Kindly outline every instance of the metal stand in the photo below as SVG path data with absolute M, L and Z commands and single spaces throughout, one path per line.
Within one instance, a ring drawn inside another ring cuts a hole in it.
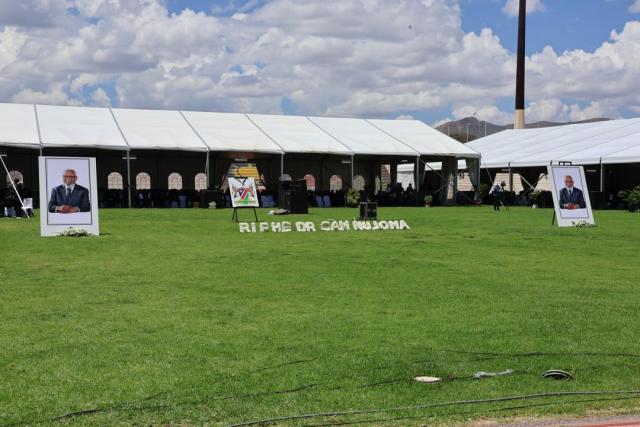
M 239 222 L 238 219 L 238 209 L 240 209 L 241 208 L 235 207 L 233 208 L 232 221 Z M 256 222 L 259 222 L 257 215 L 257 212 L 255 207 L 252 207 L 254 214 Z M 246 209 L 247 208 L 243 208 L 241 209 Z

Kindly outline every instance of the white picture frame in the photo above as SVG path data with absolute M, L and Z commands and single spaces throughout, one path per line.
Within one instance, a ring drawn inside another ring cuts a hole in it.
M 557 223 L 558 227 L 568 227 L 573 226 L 578 223 L 588 223 L 595 226 L 595 222 L 590 201 L 588 189 L 583 166 L 561 165 L 548 165 L 548 170 L 549 178 L 552 184 L 552 194 Z M 572 182 L 571 192 L 570 193 L 567 186 Z
M 41 236 L 56 236 L 71 227 L 84 230 L 93 235 L 99 235 L 99 225 L 96 164 L 95 158 L 87 157 L 73 157 L 39 156 L 40 216 Z M 63 175 L 70 173 L 69 171 L 74 171 L 77 178 L 73 184 L 73 191 L 69 194 L 70 200 L 61 200 L 65 188 Z

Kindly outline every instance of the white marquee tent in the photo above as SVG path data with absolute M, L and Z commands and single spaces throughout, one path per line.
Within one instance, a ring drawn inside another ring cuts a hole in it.
M 299 153 L 315 153 L 345 155 L 449 156 L 463 158 L 480 158 L 479 153 L 446 136 L 417 120 L 375 120 L 246 114 L 156 110 L 143 110 L 0 103 L 0 145 L 36 149 L 52 147 L 81 147 L 122 150 L 162 150 L 255 152 L 276 154 Z
M 470 142 L 466 145 L 482 154 L 482 168 L 527 167 L 543 166 L 565 161 L 580 165 L 640 163 L 640 118 L 616 120 L 542 128 L 507 130 L 482 138 Z

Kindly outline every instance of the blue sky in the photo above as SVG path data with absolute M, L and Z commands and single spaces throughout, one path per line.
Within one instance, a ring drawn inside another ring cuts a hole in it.
M 414 117 L 431 124 L 472 115 L 496 123 L 512 122 L 517 19 L 509 10 L 518 0 L 443 0 L 428 2 L 417 0 L 228 0 L 134 0 L 115 2 L 104 0 L 24 0 L 20 2 L 0 0 L 0 101 L 122 107 L 393 118 Z M 568 121 L 604 116 L 613 118 L 638 116 L 640 107 L 640 15 L 640 0 L 527 0 L 531 10 L 527 18 L 527 121 L 547 120 Z
M 636 18 L 627 11 L 632 2 L 623 0 L 555 0 L 544 2 L 546 10 L 528 15 L 527 23 L 527 53 L 539 52 L 545 45 L 550 45 L 558 52 L 577 49 L 594 50 L 607 40 L 612 30 L 621 30 L 626 22 Z M 462 22 L 464 30 L 477 32 L 486 27 L 491 27 L 499 37 L 506 48 L 515 51 L 517 40 L 517 18 L 506 16 L 501 12 L 504 2 L 488 0 L 463 0 L 462 5 Z

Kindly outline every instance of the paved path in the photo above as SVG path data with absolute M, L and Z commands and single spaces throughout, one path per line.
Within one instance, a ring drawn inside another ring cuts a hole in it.
M 640 415 L 635 415 L 633 416 L 605 417 L 594 417 L 582 419 L 560 419 L 550 420 L 528 421 L 522 421 L 503 424 L 500 424 L 494 427 L 640 427 Z

